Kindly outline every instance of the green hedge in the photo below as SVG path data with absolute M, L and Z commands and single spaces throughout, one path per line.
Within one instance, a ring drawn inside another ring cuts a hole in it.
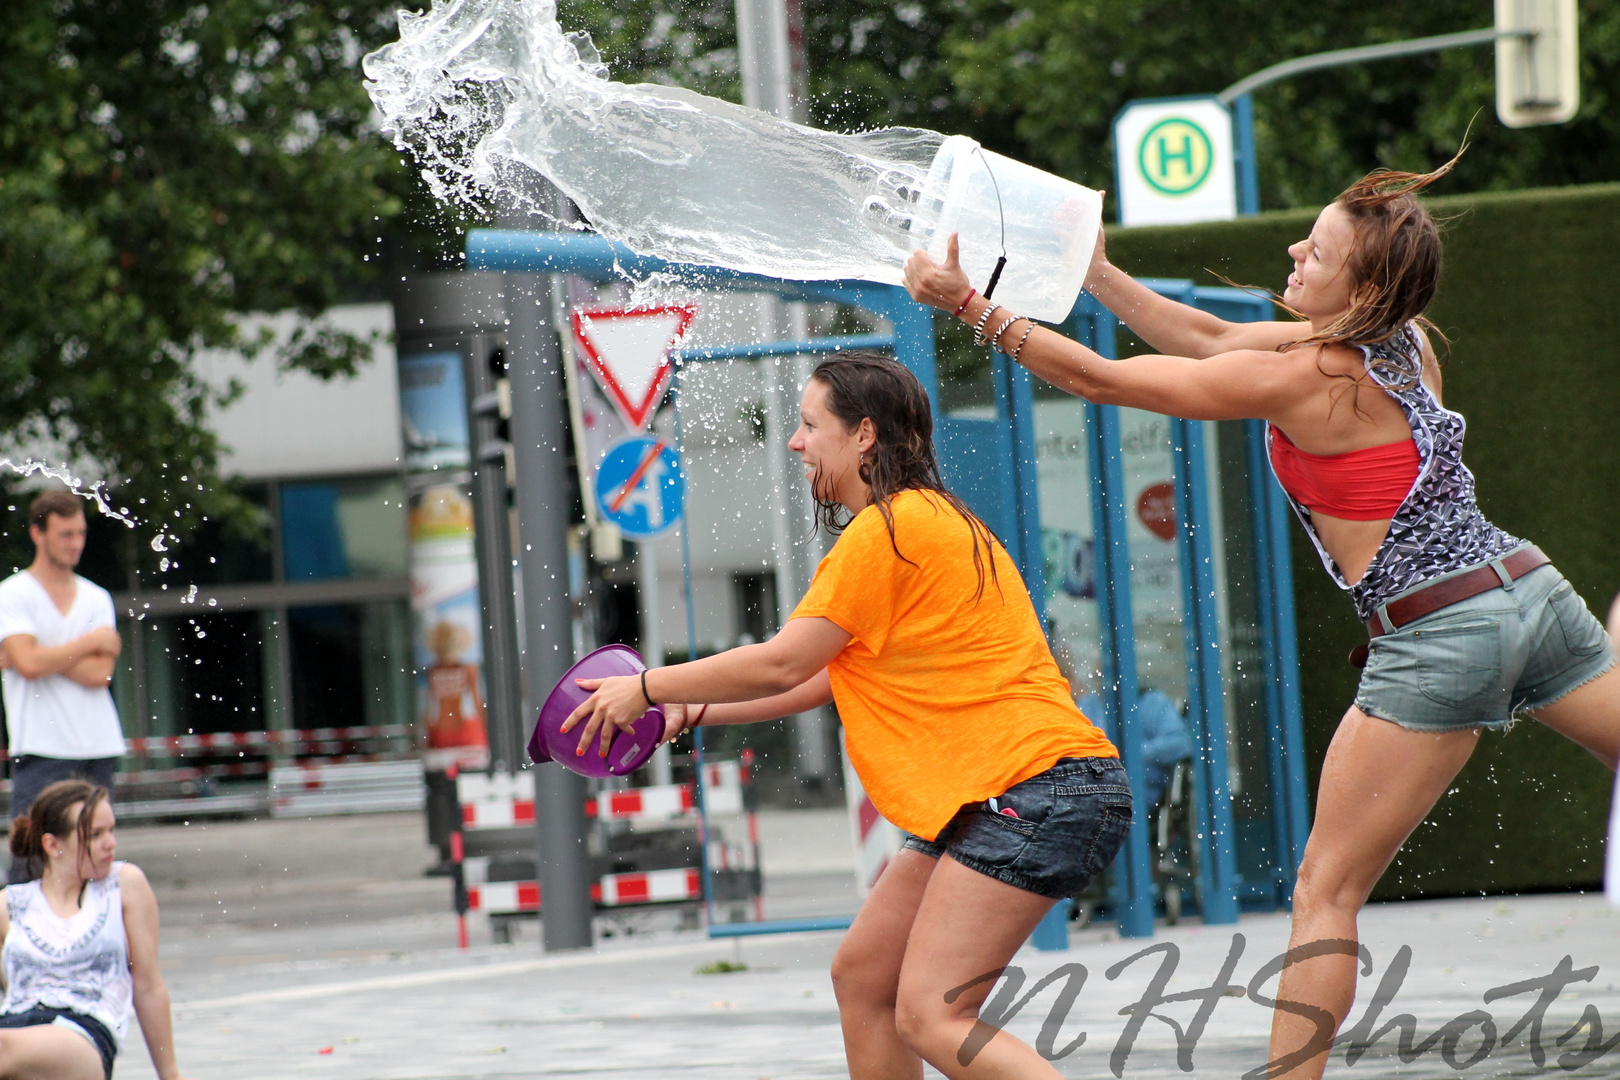
M 1444 378 L 1446 403 L 1470 420 L 1465 459 L 1477 479 L 1481 507 L 1495 523 L 1542 546 L 1601 618 L 1620 586 L 1620 311 L 1615 272 L 1620 256 L 1620 183 L 1579 187 L 1431 199 L 1431 210 L 1446 220 L 1446 268 L 1431 316 L 1453 342 Z M 1583 751 L 1536 724 L 1524 723 L 1506 735 L 1487 734 L 1457 783 L 1414 836 L 1374 894 L 1379 899 L 1588 887 L 1600 884 L 1612 776 Z M 1191 278 L 1200 284 L 1220 284 L 1214 274 L 1279 290 L 1292 267 L 1285 246 L 1308 233 L 1314 213 L 1282 212 L 1234 222 L 1111 231 L 1111 261 L 1138 275 Z M 1345 596 L 1329 581 L 1302 530 L 1295 527 L 1293 552 L 1311 792 L 1334 727 L 1352 699 L 1357 674 L 1343 658 L 1365 636 Z

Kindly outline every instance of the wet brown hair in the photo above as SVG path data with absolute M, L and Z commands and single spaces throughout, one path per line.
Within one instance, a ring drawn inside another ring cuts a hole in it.
M 1437 291 L 1443 265 L 1443 247 L 1438 223 L 1416 195 L 1449 173 L 1466 150 L 1466 141 L 1453 158 L 1430 173 L 1416 173 L 1377 168 L 1352 184 L 1333 201 L 1348 213 L 1354 232 L 1353 245 L 1344 262 L 1350 276 L 1351 306 L 1340 318 L 1319 332 L 1278 346 L 1278 352 L 1309 345 L 1375 346 L 1390 343 L 1412 323 L 1449 346 L 1449 339 L 1423 314 Z M 1356 415 L 1365 416 L 1358 404 L 1362 378 L 1341 372 L 1333 377 L 1346 379 Z M 1421 357 L 1418 376 L 1385 361 L 1372 361 L 1398 380 L 1421 378 Z M 1272 301 L 1298 318 L 1305 318 L 1272 294 Z M 1335 408 L 1340 395 L 1334 394 Z
M 1423 314 L 1435 295 L 1442 271 L 1442 243 L 1437 223 L 1416 195 L 1451 171 L 1464 150 L 1459 150 L 1457 156 L 1435 170 L 1422 174 L 1379 169 L 1367 174 L 1340 194 L 1333 202 L 1348 212 L 1355 234 L 1354 246 L 1346 258 L 1346 268 L 1351 275 L 1351 307 L 1326 329 L 1285 347 L 1313 344 L 1377 345 L 1388 342 L 1411 321 L 1435 331 Z
M 94 812 L 103 800 L 110 797 L 107 788 L 81 780 L 69 779 L 55 782 L 44 788 L 32 803 L 28 813 L 14 818 L 10 833 L 10 850 L 14 859 L 25 859 L 36 876 L 43 871 L 45 856 L 43 837 L 48 834 L 64 839 L 71 833 L 77 833 L 81 858 L 88 852 Z M 70 814 L 74 804 L 83 804 L 75 824 Z
M 827 408 L 851 431 L 870 418 L 877 436 L 869 458 L 863 458 L 858 475 L 871 487 L 871 500 L 882 515 L 897 557 L 911 563 L 898 547 L 890 503 L 893 497 L 906 489 L 932 492 L 963 519 L 971 536 L 978 584 L 975 600 L 983 593 L 987 558 L 992 580 L 998 581 L 994 558 L 995 536 L 988 526 L 945 486 L 934 449 L 932 412 L 928 396 L 915 374 L 898 361 L 878 353 L 857 350 L 831 356 L 817 365 L 810 377 L 827 388 Z M 835 501 L 822 499 L 812 484 L 817 524 L 836 534 L 848 525 L 847 509 Z
M 83 501 L 69 492 L 62 490 L 49 490 L 40 494 L 31 502 L 28 513 L 29 526 L 45 531 L 48 527 L 48 521 L 51 516 L 57 516 L 70 518 L 83 515 Z

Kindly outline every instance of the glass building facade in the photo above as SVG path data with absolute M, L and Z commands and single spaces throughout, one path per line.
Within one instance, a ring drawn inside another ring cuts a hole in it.
M 114 593 L 126 642 L 113 687 L 127 738 L 226 733 L 408 725 L 413 718 L 409 640 L 409 602 L 403 481 L 393 474 L 267 481 L 246 486 L 241 492 L 257 512 L 248 523 L 208 524 L 176 551 L 167 579 L 186 582 L 181 586 L 124 575 L 131 588 Z

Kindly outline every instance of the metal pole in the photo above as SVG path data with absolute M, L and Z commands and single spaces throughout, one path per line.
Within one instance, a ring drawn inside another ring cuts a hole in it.
M 1251 216 L 1259 213 L 1259 186 L 1253 115 L 1253 101 L 1251 93 L 1244 93 L 1233 100 L 1234 126 L 1239 203 L 1238 210 L 1240 216 Z
M 638 543 L 636 554 L 642 622 L 641 649 L 644 661 L 650 669 L 664 665 L 664 651 L 660 621 L 661 608 L 659 579 L 654 541 L 645 540 Z M 672 781 L 671 748 L 666 742 L 656 750 L 650 762 L 653 785 L 669 785 Z
M 1356 63 L 1414 55 L 1460 47 L 1494 43 L 1497 39 L 1506 37 L 1531 38 L 1536 36 L 1534 30 L 1499 30 L 1494 27 L 1382 44 L 1329 51 L 1294 58 L 1267 67 L 1236 82 L 1218 94 L 1221 102 L 1231 105 L 1237 98 L 1263 86 L 1302 73 Z
M 523 765 L 525 734 L 522 729 L 521 680 L 513 583 L 508 490 L 505 466 L 505 446 L 498 433 L 499 403 L 497 380 L 489 362 L 493 344 L 481 334 L 471 337 L 463 365 L 471 435 L 472 490 L 475 521 L 474 539 L 483 622 L 484 673 L 488 698 L 488 729 L 492 772 L 514 773 Z
M 567 536 L 572 510 L 566 451 L 566 408 L 558 334 L 551 320 L 550 280 L 548 275 L 508 274 L 508 373 L 512 397 L 511 433 L 513 442 L 523 595 L 525 651 L 524 662 L 529 704 L 535 708 L 573 662 Z M 555 764 L 543 764 L 534 769 L 544 949 L 549 950 L 589 947 L 593 942 L 584 817 L 585 779 Z
M 1522 29 L 1501 30 L 1494 27 L 1381 44 L 1329 51 L 1298 57 L 1269 66 L 1232 84 L 1216 96 L 1234 110 L 1235 155 L 1238 172 L 1239 215 L 1247 216 L 1259 213 L 1259 192 L 1253 128 L 1252 92 L 1260 87 L 1303 73 L 1357 63 L 1415 55 L 1461 47 L 1493 43 L 1502 38 L 1535 39 L 1536 31 Z

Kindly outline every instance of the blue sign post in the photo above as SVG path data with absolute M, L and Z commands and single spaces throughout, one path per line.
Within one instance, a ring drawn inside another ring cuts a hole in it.
M 599 513 L 629 538 L 635 540 L 652 539 L 672 529 L 682 517 L 684 498 L 684 478 L 677 453 L 669 443 L 657 436 L 641 436 L 623 440 L 611 446 L 595 474 L 594 493 Z

